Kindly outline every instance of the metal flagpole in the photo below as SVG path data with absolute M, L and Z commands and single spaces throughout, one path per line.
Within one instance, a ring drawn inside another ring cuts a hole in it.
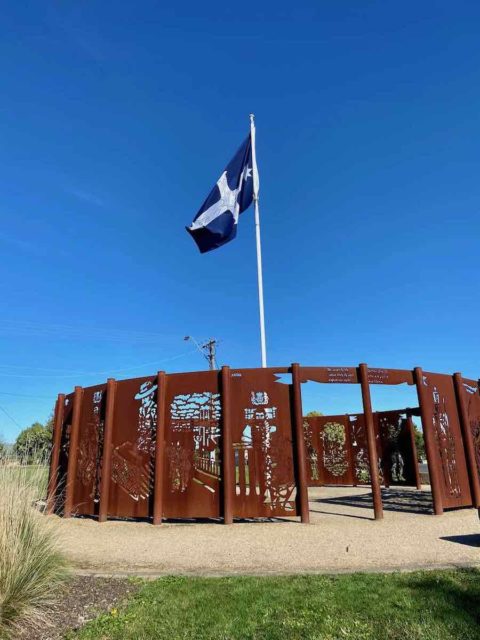
M 261 360 L 263 368 L 267 367 L 266 352 L 265 323 L 264 314 L 263 283 L 261 247 L 260 222 L 258 194 L 259 190 L 259 180 L 256 160 L 255 137 L 255 131 L 254 114 L 250 114 L 251 135 L 252 155 L 253 191 L 255 218 L 256 241 L 257 259 L 258 287 L 259 304 L 260 326 L 261 350 Z

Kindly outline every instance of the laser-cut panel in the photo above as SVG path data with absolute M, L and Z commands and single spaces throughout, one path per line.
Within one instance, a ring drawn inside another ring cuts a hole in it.
M 164 518 L 218 518 L 221 514 L 221 459 L 220 455 L 221 439 L 221 399 L 219 387 L 219 371 L 207 371 L 197 373 L 171 374 L 167 376 L 164 464 Z
M 462 400 L 464 404 L 467 415 L 469 428 L 472 435 L 477 471 L 480 480 L 480 393 L 478 381 L 462 378 Z
M 436 465 L 440 472 L 443 505 L 447 508 L 470 506 L 472 502 L 468 478 L 464 448 L 460 426 L 453 381 L 452 377 L 447 375 L 423 372 L 422 386 L 425 398 L 419 398 L 426 417 L 426 424 L 422 424 L 424 430 L 428 429 L 432 435 L 435 443 L 435 460 L 428 462 Z
M 58 471 L 56 480 L 55 491 L 55 505 L 54 507 L 55 513 L 62 513 L 64 508 L 69 454 L 71 425 L 72 421 L 74 392 L 65 396 L 64 405 L 63 420 L 61 426 L 61 433 L 59 457 Z
M 80 418 L 76 476 L 73 499 L 73 512 L 78 514 L 93 515 L 98 512 L 103 444 L 104 422 L 105 416 L 106 384 L 84 388 Z
M 354 476 L 353 476 L 352 453 L 348 415 L 338 415 L 336 416 L 324 416 L 319 418 L 318 423 L 320 428 L 319 439 L 321 450 L 322 475 L 325 484 L 337 484 L 348 485 L 353 484 Z
M 233 512 L 235 517 L 265 517 L 297 515 L 292 438 L 291 386 L 283 381 L 288 369 L 244 369 L 231 371 L 231 392 L 232 436 L 234 453 L 236 486 L 233 502 Z
M 414 378 L 412 370 L 389 369 L 381 368 L 374 368 L 368 367 L 368 380 L 369 384 L 396 385 L 404 384 L 413 385 L 414 383 Z
M 370 476 L 369 457 L 365 419 L 365 415 L 362 413 L 358 414 L 351 414 L 348 416 L 350 424 L 350 433 L 354 484 L 370 484 L 371 480 Z M 377 465 L 380 483 L 384 483 L 382 459 L 383 454 L 382 443 L 379 432 L 378 414 L 373 413 L 373 422 L 377 454 Z
M 153 496 L 153 481 L 155 454 L 157 407 L 157 388 L 156 375 L 151 377 L 131 379 L 117 382 L 115 397 L 112 437 L 111 462 L 111 472 L 108 511 L 108 516 L 125 517 L 149 517 L 151 513 L 151 500 Z
M 314 486 L 322 486 L 326 484 L 345 485 L 354 485 L 354 469 L 352 451 L 349 415 L 340 415 L 308 417 L 304 419 L 310 428 L 306 434 L 307 460 L 309 475 L 309 485 Z
M 316 417 L 310 416 L 303 418 L 304 439 L 306 452 L 307 468 L 307 480 L 309 486 L 323 486 L 323 480 L 321 474 L 321 463 L 319 437 L 319 429 L 316 421 Z
M 393 485 L 416 486 L 416 481 L 415 466 L 417 463 L 412 449 L 411 438 L 405 413 L 405 411 L 392 411 L 380 412 L 376 413 L 382 449 L 382 469 L 385 480 L 388 485 Z

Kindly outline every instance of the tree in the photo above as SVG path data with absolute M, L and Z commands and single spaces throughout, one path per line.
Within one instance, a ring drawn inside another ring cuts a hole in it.
M 21 459 L 30 463 L 37 463 L 45 460 L 48 456 L 51 449 L 52 431 L 49 426 L 36 422 L 29 427 L 23 430 L 16 439 L 15 448 L 15 452 Z
M 426 457 L 425 449 L 423 432 L 419 430 L 415 422 L 413 425 L 415 442 L 417 453 L 417 458 L 420 460 Z
M 7 448 L 5 443 L 0 438 L 0 459 L 6 456 L 7 452 Z
M 320 417 L 324 415 L 324 414 L 320 412 L 313 410 L 315 411 L 311 411 L 306 414 L 306 417 Z

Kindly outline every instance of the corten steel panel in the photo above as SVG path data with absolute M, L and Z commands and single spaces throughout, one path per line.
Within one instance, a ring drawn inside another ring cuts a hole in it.
M 414 382 L 413 372 L 410 370 L 388 369 L 380 368 L 372 368 L 368 367 L 368 380 L 369 384 L 399 385 L 405 383 L 413 386 Z
M 300 368 L 301 382 L 311 381 L 321 383 L 358 383 L 358 376 L 357 369 L 353 367 L 301 367 Z
M 428 429 L 433 436 L 435 444 L 435 463 L 440 471 L 440 486 L 442 494 L 442 501 L 445 508 L 451 508 L 471 505 L 472 501 L 468 477 L 464 448 L 458 414 L 454 386 L 452 377 L 447 375 L 423 372 L 423 386 L 425 394 L 425 404 L 424 408 L 427 423 L 422 425 L 424 430 Z
M 334 484 L 339 485 L 352 485 L 354 481 L 354 471 L 352 461 L 352 453 L 349 416 L 343 415 L 309 417 L 305 419 L 311 427 L 312 435 L 311 445 L 308 449 L 309 455 L 309 476 L 312 485 Z
M 365 420 L 365 416 L 362 412 L 361 414 L 353 414 L 349 415 L 350 427 L 350 435 L 352 451 L 353 471 L 353 480 L 354 484 L 370 484 L 369 458 Z M 382 444 L 379 435 L 379 428 L 377 414 L 373 413 L 377 453 L 379 457 L 378 464 L 380 482 L 383 482 L 383 477 L 381 461 L 382 453 Z
M 221 400 L 219 388 L 219 372 L 215 371 L 167 375 L 166 401 L 163 500 L 164 518 L 217 518 L 221 516 L 221 460 L 220 456 L 221 412 Z
M 480 391 L 478 381 L 462 378 L 462 398 L 466 411 L 468 423 L 472 437 L 474 449 L 476 466 L 479 479 L 480 479 Z
M 59 513 L 63 512 L 65 500 L 66 484 L 67 476 L 71 425 L 73 410 L 73 406 L 74 392 L 65 396 L 63 419 L 61 427 L 61 433 L 57 484 L 55 491 L 55 512 Z
M 111 452 L 111 471 L 108 506 L 108 515 L 115 517 L 151 517 L 151 498 L 153 494 L 153 480 L 156 432 L 156 414 L 157 410 L 156 397 L 156 375 L 150 377 L 131 379 L 118 382 L 116 388 Z
M 411 438 L 407 421 L 404 411 L 394 410 L 396 411 L 377 412 L 377 416 L 382 455 L 381 461 L 383 474 L 386 485 L 416 486 L 416 478 L 415 467 L 417 463 L 412 448 Z
M 105 398 L 106 384 L 85 388 L 84 389 L 80 419 L 77 463 L 75 483 L 73 498 L 73 513 L 87 515 L 97 515 L 98 511 L 104 424 L 105 414 Z
M 231 410 L 232 436 L 236 474 L 236 483 L 233 501 L 233 512 L 235 517 L 264 517 L 297 515 L 292 437 L 292 414 L 290 385 L 280 381 L 287 369 L 244 369 L 231 371 Z
M 304 437 L 307 460 L 307 478 L 309 486 L 323 486 L 323 482 L 321 474 L 321 464 L 319 438 L 318 428 L 314 417 L 304 417 L 303 421 Z

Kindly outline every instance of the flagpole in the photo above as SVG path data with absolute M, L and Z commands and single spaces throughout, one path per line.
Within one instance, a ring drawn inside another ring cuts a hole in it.
M 255 135 L 255 129 L 254 114 L 250 114 L 251 137 L 252 153 L 253 193 L 255 220 L 256 241 L 257 263 L 258 289 L 259 305 L 260 327 L 261 353 L 261 361 L 263 369 L 267 366 L 266 351 L 265 322 L 264 313 L 263 279 L 261 245 L 260 223 L 259 202 L 258 194 L 259 190 L 259 181 L 256 160 Z

